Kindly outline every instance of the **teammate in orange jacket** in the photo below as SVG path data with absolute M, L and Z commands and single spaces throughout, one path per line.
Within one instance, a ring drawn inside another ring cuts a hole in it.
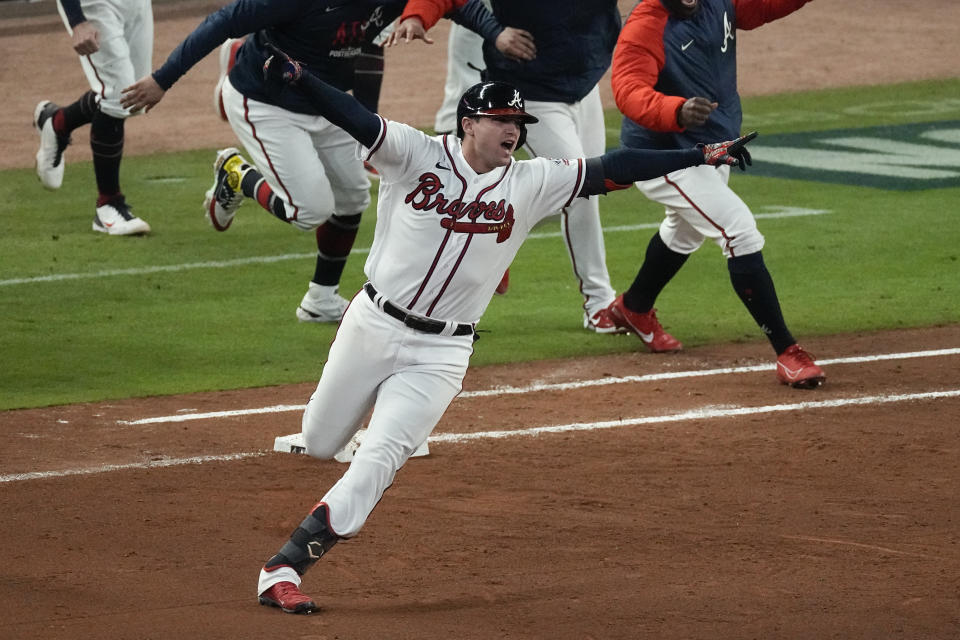
M 787 15 L 803 6 L 809 0 L 644 0 L 635 7 L 620 34 L 614 56 L 612 78 L 614 97 L 624 116 L 620 143 L 627 148 L 676 149 L 738 137 L 743 116 L 737 88 L 736 29 L 752 29 Z M 665 207 L 666 217 L 648 244 L 645 259 L 631 287 L 614 301 L 609 314 L 620 324 L 625 324 L 654 352 L 679 350 L 682 344 L 661 328 L 653 308 L 656 298 L 695 250 L 709 237 L 724 253 L 734 289 L 777 353 L 777 377 L 782 383 L 801 388 L 816 388 L 826 380 L 823 371 L 796 342 L 784 320 L 774 285 L 761 253 L 765 241 L 748 206 L 728 187 L 729 167 L 700 166 L 683 169 L 658 178 L 636 183 L 642 193 Z

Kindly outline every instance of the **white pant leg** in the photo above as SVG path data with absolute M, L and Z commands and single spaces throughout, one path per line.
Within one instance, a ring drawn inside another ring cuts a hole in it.
M 324 223 L 333 214 L 352 215 L 364 211 L 370 202 L 369 182 L 357 152 L 357 142 L 344 131 L 322 117 L 296 113 L 245 97 L 234 88 L 228 80 L 223 83 L 222 93 L 224 108 L 231 126 L 252 161 L 278 197 L 283 201 L 288 221 L 302 230 L 311 230 Z
M 112 117 L 123 119 L 134 115 L 120 105 L 121 90 L 150 72 L 152 67 L 153 25 L 152 9 L 150 0 L 132 0 L 121 4 L 100 0 L 86 0 L 81 4 L 85 16 L 99 31 L 99 50 L 91 54 L 79 58 L 89 85 L 96 95 L 102 112 Z M 68 33 L 74 33 L 59 2 L 57 6 Z
M 428 437 L 452 400 L 460 391 L 473 346 L 472 336 L 439 336 L 413 331 L 378 309 L 363 291 L 354 298 L 341 324 L 317 391 L 311 399 L 304 417 L 304 434 L 308 453 L 332 456 L 354 433 L 375 392 L 376 400 L 363 440 L 345 474 L 321 499 L 329 506 L 330 525 L 337 535 L 350 538 L 358 532 L 406 460 Z
M 281 582 L 290 582 L 298 586 L 301 584 L 301 579 L 294 569 L 286 566 L 281 566 L 268 573 L 263 567 L 259 572 L 257 592 L 258 597 L 274 585 Z
M 133 66 L 135 79 L 139 79 L 153 71 L 152 59 L 154 32 L 154 26 L 151 0 L 130 0 L 130 8 L 137 7 L 137 11 L 129 15 L 125 25 L 125 31 L 126 39 L 129 45 L 131 62 Z
M 436 114 L 434 130 L 438 132 L 456 132 L 457 127 L 456 114 L 459 101 L 465 91 L 481 81 L 479 69 L 485 68 L 482 51 L 483 38 L 470 30 L 452 22 L 448 38 L 447 59 L 447 70 L 443 101 Z
M 553 102 L 526 101 L 526 110 L 540 119 L 539 123 L 528 125 L 526 149 L 534 156 L 558 158 L 587 158 L 602 155 L 605 151 L 605 127 L 599 90 L 596 86 L 582 101 L 572 104 Z M 616 294 L 611 285 L 605 257 L 605 246 L 597 196 L 586 198 L 575 198 L 573 203 L 561 212 L 564 238 L 575 275 L 579 280 L 586 310 L 589 316 L 612 302 Z
M 317 458 L 330 459 L 347 444 L 357 431 L 376 398 L 379 386 L 393 371 L 393 355 L 403 334 L 397 330 L 405 327 L 375 307 L 364 291 L 359 291 L 351 302 L 343 318 L 332 343 L 320 380 L 305 409 L 302 425 L 307 454 Z
M 754 253 L 763 249 L 764 239 L 749 208 L 728 186 L 730 166 L 713 167 L 706 164 L 677 171 L 660 178 L 637 183 L 638 188 L 650 199 L 666 206 L 666 216 L 660 227 L 660 235 L 666 245 L 676 253 L 690 254 L 700 247 L 705 238 L 710 238 L 720 247 L 727 258 Z

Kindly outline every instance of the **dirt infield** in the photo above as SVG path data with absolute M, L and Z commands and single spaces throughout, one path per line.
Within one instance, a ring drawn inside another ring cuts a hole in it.
M 430 456 L 411 460 L 357 538 L 339 545 L 306 576 L 304 588 L 324 609 L 309 617 L 289 616 L 255 605 L 257 571 L 345 467 L 270 450 L 274 437 L 299 431 L 300 411 L 315 383 L 275 388 L 129 400 L 0 413 L 0 498 L 6 516 L 0 525 L 5 561 L 0 580 L 0 637 L 57 639 L 284 638 L 308 640 L 361 639 L 866 638 L 952 639 L 960 638 L 960 446 L 960 326 L 820 338 L 803 343 L 824 361 L 829 383 L 813 393 L 792 390 L 774 383 L 768 346 L 760 342 L 695 349 L 666 357 L 644 354 L 474 369 L 432 438 Z M 960 3 L 926 0 L 906 4 L 883 0 L 819 1 L 786 20 L 740 37 L 743 93 L 955 76 Z M 1 24 L 5 87 L 45 50 L 50 68 L 36 74 L 0 121 L 0 132 L 9 143 L 0 168 L 31 166 L 36 141 L 28 119 L 38 98 L 66 99 L 83 91 L 81 74 L 56 20 L 28 18 Z M 187 76 L 153 113 L 129 125 L 128 153 L 235 144 L 228 126 L 214 119 L 210 94 L 217 73 L 212 56 Z M 390 51 L 382 111 L 391 117 L 429 126 L 442 88 L 445 26 L 433 48 L 414 46 Z M 199 12 L 164 7 L 158 9 L 156 62 L 201 18 Z M 70 149 L 72 162 L 89 153 L 79 143 Z
M 434 433 L 429 457 L 410 460 L 357 539 L 342 543 L 307 574 L 304 587 L 324 609 L 305 619 L 255 605 L 256 572 L 344 468 L 338 463 L 267 451 L 275 437 L 298 431 L 299 411 L 313 385 L 0 413 L 6 445 L 0 454 L 0 492 L 7 516 L 0 527 L 6 556 L 0 599 L 6 637 L 19 638 L 534 638 L 957 638 L 960 555 L 956 424 L 960 423 L 960 350 L 938 355 L 929 351 L 960 344 L 960 326 L 820 339 L 809 346 L 842 362 L 826 363 L 829 385 L 812 393 L 775 385 L 766 345 L 720 346 L 663 357 L 648 354 L 476 369 Z M 479 394 L 503 385 L 515 387 L 515 393 Z M 653 375 L 629 383 L 603 377 Z M 716 371 L 761 365 L 763 371 Z
M 960 48 L 956 25 L 960 23 L 960 3 L 943 0 L 919 0 L 909 3 L 892 0 L 845 0 L 841 3 L 819 0 L 786 19 L 749 32 L 737 31 L 741 94 L 748 95 L 915 80 L 956 77 Z M 0 50 L 6 62 L 0 70 L 0 84 L 6 87 L 20 86 L 23 90 L 7 92 L 8 107 L 0 115 L 0 139 L 5 140 L 0 169 L 33 166 L 37 140 L 31 121 L 35 104 L 43 98 L 65 103 L 78 98 L 88 87 L 52 3 L 45 0 L 50 9 L 44 15 L 0 21 Z M 153 111 L 128 123 L 125 152 L 130 155 L 236 145 L 230 126 L 215 117 L 212 94 L 218 72 L 215 52 L 184 76 Z M 432 126 L 435 111 L 443 97 L 448 22 L 443 20 L 431 33 L 436 42 L 429 46 L 419 43 L 387 49 L 386 70 L 380 109 L 385 116 L 419 126 Z M 177 43 L 220 3 L 213 0 L 186 0 L 156 4 L 154 63 L 158 67 Z M 91 159 L 84 132 L 67 152 L 68 162 Z M 608 77 L 600 82 L 605 107 L 613 107 Z M 621 12 L 626 15 L 634 0 L 620 0 Z

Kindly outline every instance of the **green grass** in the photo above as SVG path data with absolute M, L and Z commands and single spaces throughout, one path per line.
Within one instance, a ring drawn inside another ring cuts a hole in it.
M 228 233 L 214 233 L 202 216 L 200 203 L 209 183 L 213 150 L 125 158 L 122 177 L 129 200 L 155 230 L 146 238 L 109 238 L 91 231 L 93 188 L 91 166 L 84 163 L 69 164 L 63 189 L 44 192 L 31 169 L 0 172 L 0 398 L 0 409 L 314 381 L 319 375 L 335 328 L 297 323 L 293 314 L 313 272 L 314 237 L 279 223 L 248 201 Z M 828 215 L 760 221 L 768 245 L 764 251 L 793 333 L 806 339 L 825 334 L 960 322 L 960 228 L 955 219 L 960 188 L 900 192 L 752 176 L 733 177 L 733 187 L 756 212 L 769 205 L 829 209 Z M 634 351 L 639 342 L 625 337 L 598 336 L 582 330 L 579 294 L 560 238 L 530 238 L 511 269 L 511 292 L 491 302 L 472 361 L 473 365 Z M 745 101 L 745 128 L 777 133 L 960 119 L 960 80 L 757 97 Z M 731 289 L 720 250 L 707 245 L 695 254 L 657 302 L 662 321 L 688 346 L 762 339 Z M 615 288 L 622 290 L 632 282 L 652 228 L 607 234 L 608 265 Z M 633 190 L 607 195 L 600 203 L 606 227 L 660 222 L 661 210 Z M 342 286 L 347 295 L 361 286 L 364 253 L 350 258 Z M 356 247 L 370 246 L 374 221 L 373 204 L 365 216 Z M 279 255 L 283 259 L 218 267 L 211 263 Z M 159 266 L 172 270 L 115 275 L 108 272 Z M 610 145 L 616 145 L 617 114 L 609 113 Z M 558 231 L 560 225 L 550 220 L 536 232 Z

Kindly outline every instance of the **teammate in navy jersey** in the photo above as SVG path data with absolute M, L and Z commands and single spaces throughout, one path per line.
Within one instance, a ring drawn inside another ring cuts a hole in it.
M 320 78 L 343 91 L 354 87 L 355 63 L 364 48 L 400 14 L 406 0 L 236 0 L 209 16 L 173 50 L 163 66 L 125 89 L 123 103 L 126 107 L 151 109 L 183 74 L 225 41 L 250 34 L 236 53 L 235 63 L 221 89 L 223 111 L 252 162 L 245 159 L 235 147 L 220 151 L 214 164 L 214 181 L 204 200 L 205 213 L 217 231 L 229 228 L 244 197 L 253 198 L 274 217 L 304 231 L 315 231 L 318 250 L 315 273 L 295 314 L 302 321 L 339 322 L 348 301 L 339 295 L 339 282 L 358 230 L 362 212 L 370 204 L 369 179 L 361 161 L 356 157 L 352 138 L 325 119 L 311 103 L 296 92 L 269 93 L 263 83 L 262 68 L 267 56 L 263 51 L 267 41 L 290 52 Z M 227 175 L 234 168 L 240 169 L 238 183 L 228 183 Z
M 624 115 L 620 142 L 627 148 L 676 149 L 733 138 L 739 135 L 742 119 L 741 104 L 737 88 L 736 29 L 752 29 L 785 16 L 803 6 L 809 0 L 642 0 L 634 9 L 621 32 L 613 59 L 612 84 L 617 105 Z M 645 259 L 632 285 L 610 306 L 610 316 L 639 336 L 648 349 L 655 352 L 680 350 L 681 343 L 662 329 L 654 310 L 655 299 L 691 255 L 708 237 L 718 245 L 726 258 L 732 286 L 777 353 L 777 379 L 796 388 L 818 388 L 826 377 L 809 354 L 798 345 L 784 321 L 775 288 L 761 252 L 765 242 L 747 205 L 728 187 L 729 167 L 697 166 L 636 184 L 649 199 L 664 205 L 667 216 L 648 244 Z
M 344 475 L 332 486 L 259 573 L 258 601 L 290 613 L 311 613 L 317 604 L 299 590 L 302 575 L 340 540 L 356 536 L 410 455 L 424 442 L 459 391 L 473 350 L 475 328 L 491 299 L 501 276 L 536 223 L 573 201 L 684 167 L 703 164 L 742 163 L 748 158 L 744 139 L 682 150 L 660 151 L 621 149 L 592 158 L 514 160 L 512 154 L 538 120 L 526 111 L 522 94 L 509 84 L 492 82 L 477 84 L 464 94 L 458 106 L 457 135 L 430 135 L 367 111 L 354 98 L 335 89 L 278 52 L 265 72 L 279 85 L 278 92 L 295 92 L 358 141 L 362 158 L 373 164 L 380 174 L 375 235 L 364 269 L 369 280 L 350 303 L 331 346 L 319 383 L 303 414 L 303 435 L 307 455 L 330 459 L 349 441 L 369 414 L 368 431 Z

